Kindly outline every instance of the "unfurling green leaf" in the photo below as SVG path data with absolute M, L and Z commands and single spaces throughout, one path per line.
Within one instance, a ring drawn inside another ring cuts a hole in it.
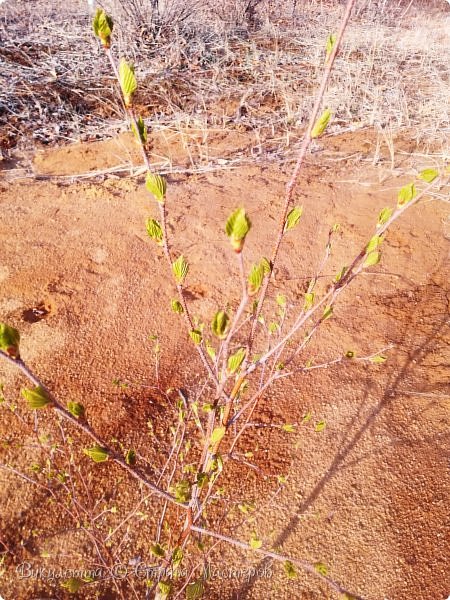
M 153 219 L 148 219 L 146 222 L 146 229 L 148 234 L 151 239 L 155 241 L 158 245 L 162 245 L 163 241 L 163 232 L 161 226 L 157 220 Z
M 438 171 L 434 169 L 424 169 L 419 173 L 418 178 L 428 183 L 432 183 L 439 175 Z
M 257 293 L 261 287 L 266 273 L 265 271 L 265 267 L 262 261 L 259 263 L 253 265 L 249 274 L 248 279 L 248 292 L 250 296 L 251 296 Z
M 125 461 L 128 465 L 132 466 L 136 464 L 137 458 L 135 450 L 131 449 L 130 449 L 126 451 L 125 456 Z
M 377 227 L 379 227 L 385 224 L 389 220 L 393 213 L 393 209 L 391 208 L 385 207 L 387 208 L 382 209 L 380 213 L 379 212 Z
M 258 538 L 256 533 L 254 532 L 252 535 L 252 536 L 249 541 L 249 547 L 255 550 L 260 549 L 262 546 L 262 541 Z
M 218 311 L 215 315 L 212 321 L 211 326 L 213 332 L 219 339 L 223 339 L 226 337 L 226 333 L 228 328 L 229 321 L 229 317 L 225 311 Z
M 315 294 L 314 292 L 307 292 L 305 295 L 304 306 L 304 310 L 307 311 L 312 308 L 313 304 L 314 304 Z
M 178 284 L 182 284 L 187 276 L 189 270 L 189 266 L 182 254 L 172 265 L 173 273 Z
M 270 261 L 267 258 L 263 257 L 260 262 L 264 270 L 264 274 L 267 275 L 269 275 L 270 274 L 272 269 Z
M 296 429 L 296 425 L 294 424 L 284 424 L 281 429 L 289 433 L 295 433 Z
M 227 220 L 225 228 L 226 233 L 229 238 L 233 248 L 237 253 L 241 253 L 245 240 L 246 236 L 250 230 L 251 224 L 244 208 L 237 208 Z
M 400 189 L 398 193 L 398 202 L 397 204 L 399 208 L 405 205 L 411 201 L 417 194 L 417 192 L 414 183 L 409 183 Z
M 214 347 L 208 342 L 207 341 L 206 348 L 207 352 L 213 362 L 216 358 L 216 351 Z
M 324 576 L 327 576 L 328 571 L 327 567 L 324 563 L 320 562 L 318 562 L 314 564 L 314 566 L 315 570 L 320 574 Z
M 20 336 L 19 331 L 5 323 L 0 323 L 0 349 L 13 358 L 17 359 L 21 356 L 19 350 Z
M 172 564 L 175 570 L 179 567 L 183 559 L 183 552 L 181 548 L 180 547 L 176 547 L 173 552 L 172 555 Z
M 134 67 L 127 62 L 123 57 L 120 61 L 118 71 L 120 84 L 124 100 L 125 106 L 129 108 L 132 104 L 132 97 L 135 92 L 137 88 L 137 81 L 134 72 Z
M 285 573 L 289 579 L 296 579 L 297 577 L 297 573 L 295 568 L 292 562 L 287 560 L 284 564 L 284 569 Z
M 284 231 L 287 231 L 294 228 L 298 223 L 302 215 L 303 211 L 303 206 L 297 206 L 293 208 L 292 208 L 290 212 L 288 213 L 285 224 Z
M 195 345 L 197 345 L 201 344 L 203 337 L 202 339 L 202 334 L 200 330 L 196 329 L 189 331 L 189 334 L 191 338 Z
M 167 183 L 165 178 L 158 174 L 155 174 L 149 171 L 148 170 L 146 177 L 146 183 L 145 181 L 146 188 L 155 198 L 160 204 L 164 204 L 167 188 Z
M 172 311 L 178 314 L 182 314 L 184 311 L 182 304 L 176 299 L 172 299 L 171 301 L 171 305 Z
M 320 432 L 324 430 L 326 426 L 326 422 L 324 420 L 321 420 L 315 425 L 314 429 L 316 432 Z
M 335 275 L 334 281 L 335 283 L 339 283 L 347 272 L 348 268 L 347 266 L 344 266 L 336 276 Z
M 131 122 L 131 129 L 135 136 L 138 141 L 145 145 L 147 141 L 148 137 L 147 128 L 143 119 L 140 116 L 136 121 L 136 126 Z
M 158 543 L 156 543 L 150 546 L 150 550 L 151 554 L 157 558 L 163 558 L 165 555 L 165 551 L 163 547 Z
M 189 501 L 191 496 L 191 486 L 188 480 L 181 480 L 172 487 L 170 489 L 171 493 L 175 496 L 176 500 L 183 503 Z
M 323 321 L 331 317 L 333 313 L 333 306 L 329 305 L 327 306 L 326 306 L 323 313 L 322 318 Z
M 84 415 L 84 407 L 81 403 L 75 402 L 68 402 L 67 408 L 70 413 L 77 418 L 83 417 Z
M 83 449 L 84 454 L 90 457 L 94 462 L 99 463 L 104 462 L 108 460 L 108 451 L 104 448 L 97 444 L 90 448 Z
M 186 587 L 186 600 L 199 600 L 203 597 L 204 591 L 204 581 L 201 577 L 193 582 L 188 584 Z
M 113 29 L 113 21 L 111 17 L 105 13 L 106 12 L 98 7 L 93 19 L 93 23 L 92 23 L 95 36 L 99 38 L 103 47 L 108 48 L 110 47 L 112 31 Z
M 227 367 L 227 373 L 230 375 L 235 373 L 239 369 L 243 362 L 246 354 L 245 348 L 239 348 L 236 353 L 229 357 Z
M 326 109 L 322 114 L 317 120 L 312 130 L 311 135 L 313 139 L 321 136 L 327 127 L 329 123 L 331 117 L 331 113 L 330 109 Z
M 155 596 L 155 600 L 168 600 L 169 597 L 172 589 L 172 586 L 170 582 L 167 582 L 161 581 L 158 583 L 157 590 Z
M 377 265 L 380 261 L 381 257 L 381 255 L 379 251 L 373 251 L 368 254 L 364 263 L 363 267 L 368 267 Z
M 221 441 L 225 435 L 226 431 L 226 429 L 223 425 L 222 427 L 218 427 L 214 429 L 211 435 L 210 442 L 211 445 L 213 446 L 221 442 Z
M 27 402 L 29 408 L 34 410 L 41 409 L 52 403 L 52 401 L 49 397 L 46 391 L 40 385 L 30 390 L 25 388 L 21 390 L 22 395 Z
M 382 364 L 387 361 L 387 357 L 383 355 L 377 355 L 370 358 L 370 361 L 375 364 Z
M 369 254 L 374 251 L 378 249 L 382 242 L 382 237 L 377 235 L 374 235 L 368 243 L 366 247 L 366 254 Z
M 326 60 L 327 62 L 333 50 L 336 40 L 336 35 L 331 33 L 327 38 L 326 45 Z
M 65 581 L 60 584 L 62 588 L 66 589 L 69 593 L 77 593 L 80 589 L 84 583 L 82 579 L 75 577 L 71 577 Z

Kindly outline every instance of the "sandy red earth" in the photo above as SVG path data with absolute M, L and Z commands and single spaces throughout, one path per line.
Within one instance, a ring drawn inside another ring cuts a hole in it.
M 242 451 L 251 450 L 257 470 L 233 466 L 224 482 L 227 497 L 254 502 L 259 510 L 251 526 L 238 527 L 233 512 L 221 529 L 244 541 L 255 528 L 266 546 L 327 567 L 328 575 L 365 600 L 446 600 L 450 593 L 449 546 L 449 331 L 448 244 L 450 229 L 447 205 L 432 196 L 411 209 L 392 229 L 384 242 L 382 262 L 365 273 L 346 291 L 305 358 L 327 362 L 351 349 L 360 357 L 383 349 L 388 361 L 380 365 L 349 361 L 277 384 L 265 399 L 257 419 L 264 424 L 297 424 L 294 434 L 268 426 L 243 439 Z M 156 211 L 139 175 L 124 174 L 81 178 L 76 176 L 138 160 L 135 147 L 126 135 L 110 141 L 36 152 L 33 177 L 23 178 L 6 164 L 0 176 L 0 318 L 21 330 L 23 357 L 62 401 L 83 401 L 89 422 L 104 439 L 117 438 L 157 465 L 174 409 L 158 390 L 181 387 L 193 395 L 205 377 L 179 320 L 167 307 L 174 292 L 161 251 L 146 236 L 144 221 Z M 286 239 L 270 290 L 286 294 L 288 305 L 301 303 L 306 285 L 321 258 L 329 229 L 337 221 L 341 225 L 326 272 L 330 277 L 351 260 L 373 233 L 379 209 L 395 204 L 398 188 L 432 163 L 404 136 L 395 140 L 395 169 L 385 153 L 377 165 L 372 164 L 377 135 L 369 129 L 326 138 L 309 158 L 296 194 L 296 202 L 305 206 L 301 224 Z M 232 139 L 217 138 L 209 152 L 223 157 L 221 169 L 194 174 L 169 174 L 169 228 L 175 250 L 183 252 L 191 264 L 187 292 L 193 313 L 208 321 L 218 308 L 238 302 L 239 280 L 223 227 L 230 210 L 244 204 L 254 225 L 246 246 L 246 266 L 269 251 L 290 163 L 241 164 L 229 169 L 227 149 L 250 143 L 237 132 Z M 59 581 L 39 576 L 21 577 L 20 564 L 51 569 L 89 567 L 99 562 L 92 539 L 70 521 L 48 494 L 11 471 L 1 469 L 0 482 L 2 574 L 0 592 L 4 598 L 66 598 Z M 84 476 L 86 519 L 107 510 L 96 522 L 105 535 L 119 524 L 141 500 L 138 512 L 121 528 L 107 548 L 116 561 L 146 560 L 154 529 L 154 498 L 143 501 L 144 491 L 112 465 L 93 465 L 80 451 L 83 438 L 64 425 L 65 436 L 73 437 L 74 469 Z M 332 598 L 339 597 L 319 580 L 299 570 L 297 579 L 287 580 L 280 565 L 258 562 L 253 555 L 221 545 L 213 556 L 218 570 L 208 586 L 207 598 Z M 30 477 L 39 477 L 30 466 L 65 451 L 50 445 L 62 439 L 57 419 L 39 413 L 36 423 L 18 395 L 24 380 L 3 362 L 0 369 L 6 400 L 0 408 L 0 462 Z M 112 583 L 100 582 L 84 586 L 78 597 L 120 598 Z M 159 143 L 159 153 L 183 168 L 187 160 L 177 139 Z M 124 597 L 145 597 L 145 583 L 132 576 L 120 583 Z M 160 336 L 161 352 L 159 383 L 156 379 L 152 334 Z M 243 570 L 250 565 L 268 569 L 251 578 Z M 277 487 L 277 475 L 287 476 L 287 482 L 270 501 Z M 226 578 L 223 566 L 235 567 L 239 573 Z M 131 383 L 126 387 L 112 384 L 114 379 Z M 149 435 L 148 421 L 152 421 L 154 434 Z

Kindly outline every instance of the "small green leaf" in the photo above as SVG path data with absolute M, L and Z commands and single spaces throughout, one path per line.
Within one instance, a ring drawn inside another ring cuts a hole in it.
M 150 546 L 150 550 L 151 554 L 157 558 L 163 558 L 165 555 L 165 551 L 163 547 L 158 543 L 156 543 Z
M 289 433 L 295 433 L 296 429 L 296 425 L 294 424 L 284 424 L 281 429 Z
M 189 270 L 189 266 L 182 254 L 172 265 L 173 273 L 178 284 L 182 284 L 187 276 Z
M 61 583 L 61 587 L 65 589 L 70 593 L 77 593 L 80 589 L 82 586 L 84 582 L 80 579 L 75 577 L 72 577 L 67 580 Z
M 223 425 L 223 427 L 218 427 L 214 429 L 211 435 L 210 441 L 210 445 L 213 446 L 220 443 L 223 438 L 224 437 L 226 432 L 226 429 Z
M 110 39 L 112 34 L 113 26 L 113 21 L 111 17 L 105 13 L 106 12 L 98 7 L 93 19 L 93 23 L 92 23 L 95 36 L 99 38 L 102 44 L 106 48 L 110 48 Z
M 304 416 L 302 420 L 303 425 L 304 424 L 308 423 L 311 419 L 312 418 L 312 414 L 309 410 Z
M 336 35 L 332 33 L 327 37 L 326 44 L 326 61 L 328 61 L 328 59 L 332 52 L 336 41 Z
M 223 339 L 226 337 L 226 333 L 228 328 L 229 321 L 229 317 L 225 311 L 218 311 L 215 315 L 212 322 L 211 327 L 213 332 L 219 339 Z
M 257 537 L 256 533 L 253 533 L 252 536 L 249 541 L 250 548 L 254 549 L 255 550 L 260 549 L 262 546 L 262 541 Z
M 255 505 L 252 503 L 243 502 L 242 504 L 238 504 L 238 509 L 244 514 L 248 514 L 254 511 L 255 509 Z
M 389 220 L 393 213 L 394 212 L 392 208 L 391 208 L 385 207 L 387 208 L 382 209 L 380 213 L 379 212 L 377 227 L 379 227 L 383 225 Z
M 397 204 L 399 208 L 405 205 L 411 201 L 417 194 L 416 189 L 414 183 L 409 183 L 400 189 L 398 195 L 398 202 Z
M 130 107 L 132 103 L 132 97 L 135 92 L 137 88 L 137 81 L 134 72 L 134 67 L 127 62 L 123 57 L 120 61 L 118 70 L 120 86 L 123 94 L 124 102 L 126 107 Z
M 146 222 L 146 229 L 148 234 L 151 239 L 155 241 L 158 245 L 162 245 L 163 241 L 163 232 L 160 223 L 154 219 L 148 219 Z
M 206 350 L 212 361 L 215 361 L 216 357 L 216 351 L 214 347 L 208 342 L 206 344 Z
M 127 465 L 133 466 L 136 464 L 137 458 L 136 453 L 133 449 L 129 449 L 125 454 L 125 461 Z
M 339 283 L 346 273 L 348 269 L 347 265 L 346 267 L 345 265 L 335 277 L 334 280 L 335 283 Z
M 229 238 L 233 248 L 237 253 L 241 253 L 245 240 L 246 236 L 250 230 L 251 224 L 244 208 L 237 208 L 227 220 L 225 228 L 226 233 Z
M 203 337 L 202 339 L 202 334 L 200 330 L 196 329 L 189 331 L 189 334 L 191 338 L 195 345 L 197 345 L 201 344 Z
M 38 386 L 30 390 L 25 388 L 21 390 L 22 395 L 27 402 L 29 408 L 33 410 L 41 409 L 52 403 L 52 402 L 47 393 L 41 386 Z
M 324 576 L 327 576 L 328 570 L 327 566 L 323 563 L 322 562 L 318 562 L 314 564 L 314 566 L 315 570 L 320 574 Z
M 5 323 L 0 323 L 0 349 L 13 358 L 17 359 L 20 355 L 19 351 L 20 335 L 18 330 L 10 326 Z
M 260 262 L 264 270 L 264 274 L 267 275 L 269 275 L 270 274 L 272 269 L 270 261 L 267 258 L 263 257 Z
M 381 257 L 381 255 L 379 251 L 373 251 L 368 254 L 366 258 L 363 267 L 368 267 L 377 265 L 380 261 Z
M 304 310 L 307 311 L 312 308 L 313 304 L 314 304 L 315 294 L 314 292 L 307 292 L 305 295 L 304 306 Z
M 167 188 L 167 183 L 166 179 L 162 176 L 148 171 L 146 176 L 146 180 L 145 184 L 147 191 L 149 191 L 160 204 L 164 204 Z
M 312 130 L 311 134 L 311 138 L 316 138 L 322 135 L 329 123 L 331 117 L 331 113 L 330 109 L 326 109 L 322 114 L 317 120 Z
M 137 130 L 136 128 L 134 124 L 135 123 L 131 123 L 131 128 L 137 140 L 141 142 L 141 143 L 145 145 L 147 141 L 148 137 L 147 128 L 144 121 L 143 121 L 142 117 L 139 117 L 136 121 Z
M 181 480 L 172 487 L 170 489 L 172 493 L 179 502 L 189 502 L 191 495 L 191 486 L 188 480 Z
M 439 175 L 438 171 L 434 169 L 424 169 L 419 173 L 418 178 L 428 183 L 432 183 Z
M 186 600 L 199 600 L 203 597 L 204 591 L 204 581 L 201 577 L 193 582 L 188 584 L 185 592 L 186 596 Z
M 292 208 L 290 212 L 288 213 L 285 224 L 284 231 L 287 231 L 293 229 L 298 223 L 302 215 L 303 211 L 303 206 L 297 206 L 293 208 Z
M 84 415 L 84 407 L 81 403 L 75 402 L 68 402 L 67 408 L 70 413 L 77 418 L 83 417 Z
M 265 277 L 266 273 L 265 266 L 262 261 L 259 263 L 253 265 L 249 274 L 248 279 L 248 292 L 250 296 L 256 294 L 260 289 Z
M 382 364 L 387 361 L 387 357 L 383 355 L 378 355 L 371 357 L 369 360 L 374 364 Z
M 104 448 L 97 444 L 90 448 L 83 449 L 84 454 L 90 457 L 94 462 L 99 463 L 104 462 L 108 460 L 108 451 Z
M 316 432 L 320 432 L 324 430 L 326 427 L 326 423 L 324 420 L 321 420 L 315 425 L 314 429 Z
M 366 247 L 366 253 L 368 254 L 372 252 L 373 251 L 378 249 L 382 242 L 382 237 L 377 235 L 374 235 L 368 243 Z
M 246 354 L 245 348 L 239 348 L 237 352 L 229 357 L 227 365 L 227 371 L 229 375 L 233 374 L 239 369 L 243 362 Z
M 277 294 L 276 299 L 277 305 L 283 308 L 286 306 L 286 296 L 282 294 Z
M 176 299 L 172 299 L 171 301 L 171 305 L 172 311 L 178 314 L 182 314 L 184 311 L 182 304 Z
M 179 567 L 183 559 L 183 552 L 181 548 L 180 547 L 176 547 L 173 552 L 172 555 L 172 564 L 175 570 Z
M 269 334 L 273 335 L 274 334 L 279 330 L 279 326 L 278 323 L 274 322 L 270 322 L 272 323 L 269 323 L 268 328 Z
M 284 565 L 284 569 L 285 573 L 289 579 L 296 579 L 297 577 L 297 573 L 295 568 L 292 562 L 290 561 L 285 561 Z
M 324 310 L 322 317 L 323 322 L 325 320 L 326 320 L 332 316 L 333 312 L 333 306 L 329 305 L 327 305 Z
M 172 587 L 170 583 L 161 581 L 158 584 L 157 588 L 158 588 L 155 596 L 155 600 L 168 600 Z

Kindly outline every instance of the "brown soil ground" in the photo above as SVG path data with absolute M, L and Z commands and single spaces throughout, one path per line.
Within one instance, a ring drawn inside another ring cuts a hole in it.
M 361 357 L 392 344 L 385 365 L 370 365 L 349 361 L 337 367 L 315 371 L 274 387 L 262 406 L 259 420 L 267 424 L 298 423 L 296 434 L 267 427 L 244 439 L 241 450 L 252 450 L 259 472 L 238 466 L 224 482 L 226 498 L 253 501 L 260 510 L 254 523 L 240 527 L 234 512 L 221 528 L 246 541 L 255 527 L 267 547 L 278 547 L 283 553 L 327 566 L 329 576 L 366 600 L 446 600 L 450 593 L 449 456 L 450 439 L 448 242 L 450 234 L 447 206 L 434 198 L 412 208 L 387 236 L 382 263 L 358 279 L 346 292 L 306 357 L 323 363 L 352 349 Z M 183 388 L 195 394 L 204 378 L 177 316 L 167 309 L 173 291 L 163 257 L 146 236 L 143 220 L 156 211 L 139 177 L 56 178 L 50 176 L 79 174 L 137 160 L 133 142 L 123 136 L 115 140 L 40 152 L 34 159 L 34 170 L 43 178 L 14 179 L 6 168 L 0 177 L 0 316 L 22 331 L 22 355 L 62 401 L 82 400 L 92 426 L 106 439 L 119 438 L 125 447 L 133 446 L 153 467 L 164 453 L 176 395 L 144 387 Z M 396 190 L 429 163 L 408 139 L 396 138 L 394 170 L 384 148 L 379 165 L 372 165 L 377 135 L 368 129 L 326 138 L 309 158 L 296 196 L 305 209 L 301 225 L 287 237 L 271 290 L 286 292 L 289 304 L 301 301 L 305 284 L 320 260 L 329 228 L 337 221 L 342 227 L 326 272 L 331 276 L 351 260 L 371 235 L 380 209 L 395 203 Z M 254 226 L 248 243 L 246 264 L 267 254 L 290 164 L 241 165 L 228 170 L 224 148 L 252 143 L 236 131 L 233 140 L 216 139 L 209 152 L 224 157 L 224 170 L 169 176 L 168 213 L 174 248 L 184 253 L 191 264 L 188 287 L 192 310 L 208 322 L 217 308 L 238 301 L 239 282 L 223 228 L 226 217 L 235 206 L 246 205 Z M 2 576 L 0 592 L 5 599 L 66 598 L 58 583 L 42 577 L 21 578 L 16 567 L 25 561 L 46 568 L 91 566 L 99 562 L 92 539 L 72 523 L 47 493 L 8 471 L 0 470 Z M 115 561 L 148 560 L 148 543 L 154 538 L 153 499 L 143 501 L 145 491 L 109 464 L 93 465 L 78 449 L 80 437 L 67 426 L 65 435 L 73 436 L 73 467 L 90 491 L 79 495 L 91 517 L 115 506 L 118 512 L 98 515 L 98 531 L 116 527 L 141 500 L 139 511 L 121 528 L 109 550 Z M 34 478 L 29 465 L 66 451 L 50 445 L 61 438 L 57 420 L 40 413 L 35 422 L 18 398 L 22 379 L 5 364 L 0 364 L 6 399 L 20 406 L 12 413 L 4 403 L 0 413 L 0 461 Z M 338 597 L 318 580 L 299 571 L 297 579 L 287 580 L 280 566 L 265 564 L 269 577 L 212 578 L 207 598 L 315 599 Z M 221 544 L 215 563 L 240 569 L 256 560 Z M 78 597 L 120 598 L 114 585 L 100 582 L 80 590 Z M 145 598 L 144 581 L 131 577 L 119 586 L 125 598 Z M 176 164 L 189 163 L 175 138 L 159 152 Z M 156 379 L 150 334 L 159 335 L 162 350 L 159 383 Z M 279 474 L 287 475 L 287 482 L 270 501 Z M 137 384 L 122 388 L 112 385 L 113 378 Z M 161 446 L 147 433 L 150 419 Z M 37 441 L 33 426 L 51 437 Z M 327 422 L 323 432 L 314 430 L 320 420 Z M 301 422 L 310 411 L 312 420 Z

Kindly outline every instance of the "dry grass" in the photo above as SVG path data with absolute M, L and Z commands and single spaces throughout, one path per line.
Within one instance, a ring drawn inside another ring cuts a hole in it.
M 242 9 L 245 2 L 233 1 L 228 12 L 212 11 L 207 0 L 192 3 L 180 13 L 177 2 L 169 3 L 157 18 L 144 10 L 149 3 L 142 0 L 125 3 L 120 0 L 106 2 L 117 14 L 118 44 L 117 51 L 138 63 L 141 109 L 156 129 L 167 128 L 188 133 L 196 129 L 206 141 L 210 132 L 234 129 L 252 131 L 259 156 L 275 151 L 280 154 L 296 140 L 311 107 L 313 95 L 324 58 L 324 41 L 334 27 L 343 7 L 337 2 L 309 2 L 294 10 L 294 2 L 286 2 L 282 12 L 269 0 L 261 2 L 251 29 Z M 108 136 L 125 127 L 121 107 L 104 99 L 113 98 L 113 82 L 106 67 L 99 71 L 98 49 L 91 34 L 87 4 L 80 0 L 69 4 L 38 2 L 23 6 L 12 1 L 0 7 L 1 63 L 0 119 L 5 126 L 1 141 L 3 147 L 11 147 L 32 137 L 38 143 L 57 143 Z M 450 10 L 445 2 L 421 10 L 417 3 L 362 1 L 351 25 L 325 101 L 334 111 L 333 131 L 373 124 L 382 132 L 394 132 L 401 127 L 413 129 L 418 140 L 447 155 L 450 123 L 448 101 L 450 94 L 447 54 L 450 41 Z M 128 13 L 139 6 L 146 19 L 138 35 Z

